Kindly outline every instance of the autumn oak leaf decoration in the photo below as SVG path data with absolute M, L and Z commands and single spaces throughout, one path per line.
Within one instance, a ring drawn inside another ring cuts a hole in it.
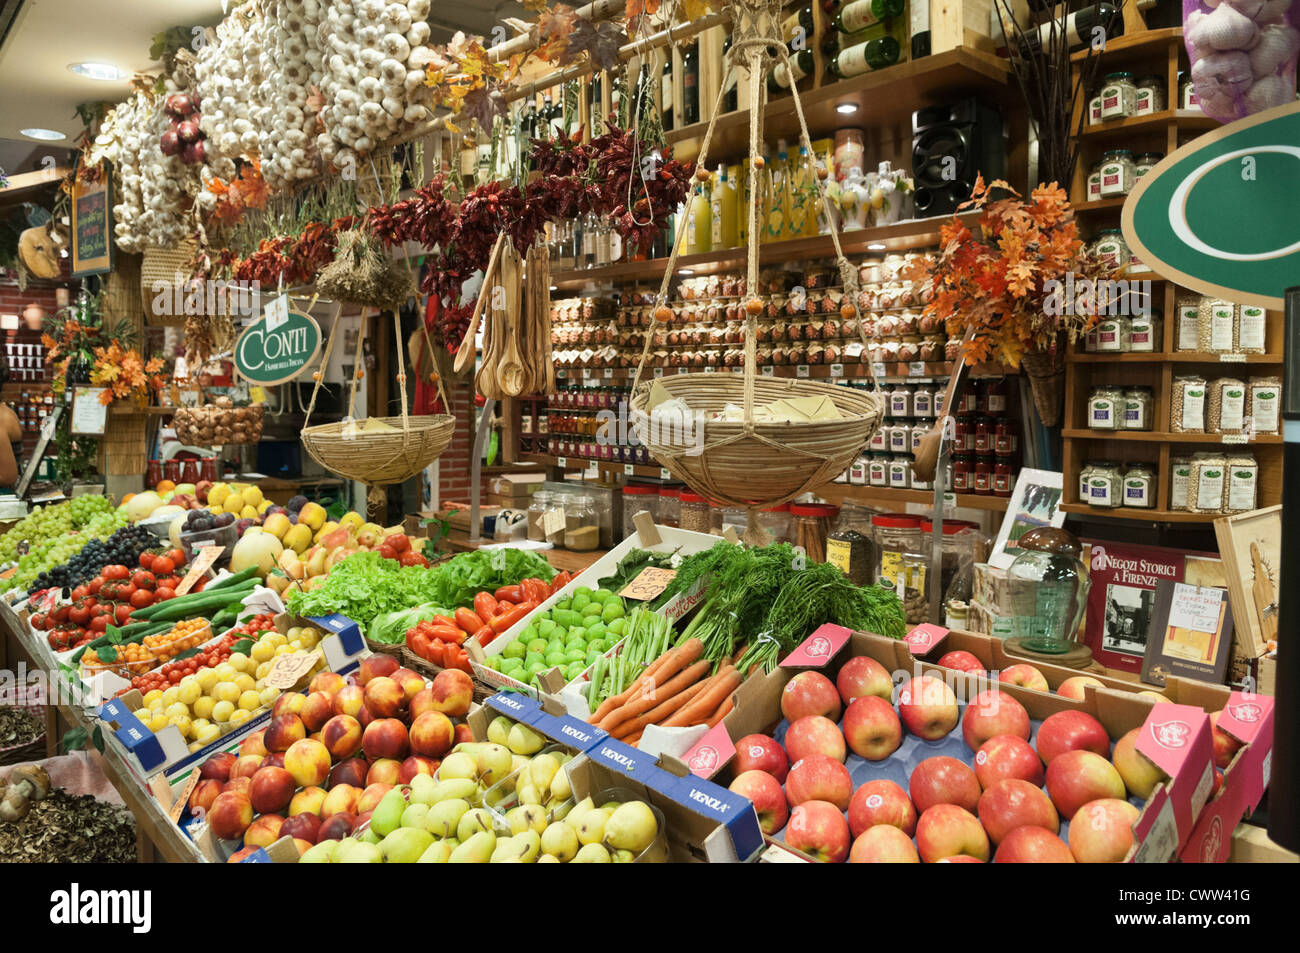
M 612 21 L 604 21 L 594 26 L 589 20 L 578 20 L 568 38 L 567 59 L 572 63 L 580 53 L 586 52 L 596 70 L 611 70 L 620 66 L 619 48 L 628 41 L 621 27 Z
M 505 115 L 506 105 L 504 97 L 499 89 L 489 86 L 482 86 L 472 89 L 466 93 L 461 104 L 461 115 L 476 120 L 484 131 L 492 130 L 496 117 Z

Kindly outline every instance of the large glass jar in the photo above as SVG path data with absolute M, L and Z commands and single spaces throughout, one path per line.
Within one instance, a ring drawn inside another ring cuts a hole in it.
M 707 500 L 698 494 L 683 490 L 680 494 L 680 529 L 703 533 L 709 533 L 711 529 L 711 519 L 710 506 Z
M 855 585 L 864 586 L 873 583 L 876 562 L 869 513 L 863 506 L 847 501 L 842 507 L 834 527 L 827 539 L 826 548 L 827 562 L 837 566 Z
M 1089 397 L 1087 423 L 1088 429 L 1107 430 L 1117 430 L 1123 426 L 1125 400 L 1123 388 L 1111 385 L 1093 387 Z
M 570 497 L 566 502 L 565 514 L 564 548 L 574 551 L 583 552 L 595 550 L 599 546 L 600 538 L 599 520 L 590 495 L 578 494 Z
M 1091 584 L 1080 556 L 1083 547 L 1074 536 L 1063 529 L 1040 527 L 1028 531 L 1016 541 L 1017 555 L 1007 573 L 1007 586 L 1012 622 L 1021 647 L 1030 651 L 1051 654 L 1064 654 L 1073 648 Z
M 1101 168 L 1101 198 L 1109 198 L 1127 195 L 1132 189 L 1136 180 L 1136 169 L 1131 150 L 1116 149 L 1105 152 Z
M 1134 83 L 1135 93 L 1133 115 L 1144 116 L 1164 111 L 1167 107 L 1166 83 L 1164 79 L 1155 75 L 1146 75 L 1137 78 Z
M 1133 352 L 1141 352 L 1150 353 L 1161 349 L 1161 323 L 1159 314 L 1152 312 L 1142 314 L 1136 314 L 1131 317 L 1129 324 L 1129 350 Z
M 1123 393 L 1123 413 L 1120 428 L 1128 430 L 1152 430 L 1152 416 L 1154 405 L 1154 401 L 1152 388 L 1144 386 L 1127 388 Z
M 647 511 L 653 520 L 656 514 L 656 505 L 658 498 L 658 490 L 655 486 L 637 485 L 627 485 L 622 492 L 622 534 L 621 539 L 626 539 L 632 536 L 636 531 L 634 520 L 638 512 Z
M 778 507 L 759 511 L 757 517 L 759 526 L 769 534 L 772 543 L 788 542 L 790 538 L 791 522 L 790 508 L 789 504 L 784 504 Z
M 529 540 L 539 542 L 545 541 L 547 537 L 543 525 L 543 517 L 551 507 L 553 493 L 543 490 L 538 490 L 533 495 L 527 511 L 527 528 Z
M 831 504 L 809 503 L 800 503 L 790 505 L 792 542 L 795 547 L 801 547 L 809 559 L 815 562 L 826 562 L 826 541 L 838 511 L 837 507 Z
M 1122 71 L 1108 74 L 1100 92 L 1101 102 L 1100 118 L 1104 121 L 1134 115 L 1136 92 L 1131 72 Z
M 660 525 L 674 527 L 678 527 L 680 520 L 680 489 L 676 487 L 664 487 L 659 490 L 655 511 L 655 521 Z
M 1098 461 L 1093 463 L 1087 481 L 1086 494 L 1082 501 L 1092 506 L 1102 508 L 1112 508 L 1120 506 L 1121 494 L 1121 474 L 1119 464 L 1109 461 Z
M 871 520 L 877 557 L 875 581 L 882 582 L 893 588 L 900 570 L 904 553 L 919 551 L 922 535 L 920 517 L 907 514 L 876 514 Z
M 1126 469 L 1123 476 L 1123 488 L 1122 505 L 1126 507 L 1139 508 L 1153 508 L 1156 502 L 1156 493 L 1155 472 L 1151 465 L 1143 463 L 1134 463 Z

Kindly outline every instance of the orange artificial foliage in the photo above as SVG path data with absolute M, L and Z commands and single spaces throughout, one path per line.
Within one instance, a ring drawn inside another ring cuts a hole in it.
M 215 177 L 209 184 L 207 189 L 218 197 L 218 202 L 213 212 L 214 219 L 223 224 L 229 225 L 239 221 L 246 209 L 265 209 L 270 193 L 269 187 L 260 172 L 260 162 L 255 160 L 250 164 L 244 164 L 234 179 L 228 184 Z
M 930 284 L 933 296 L 925 308 L 926 315 L 943 322 L 949 334 L 960 336 L 973 327 L 974 333 L 965 351 L 968 363 L 996 360 L 1015 369 L 1025 354 L 1050 352 L 1066 336 L 1071 342 L 1096 323 L 1105 302 L 1099 300 L 1090 314 L 1065 305 L 1060 291 L 1070 273 L 1076 284 L 1110 282 L 1116 271 L 1087 253 L 1065 193 L 1056 183 L 1034 187 L 1028 203 L 1003 180 L 986 185 L 980 176 L 969 199 L 957 211 L 982 210 L 975 232 L 957 217 L 940 227 L 940 250 L 913 263 L 904 273 L 914 281 Z M 990 199 L 995 189 L 1009 196 Z
M 105 388 L 99 399 L 102 404 L 110 405 L 114 399 L 133 399 L 143 406 L 148 403 L 151 391 L 161 391 L 167 379 L 163 373 L 164 361 L 156 356 L 146 362 L 134 348 L 124 349 L 117 339 L 112 339 L 107 347 L 94 348 L 95 364 L 91 371 L 91 384 Z

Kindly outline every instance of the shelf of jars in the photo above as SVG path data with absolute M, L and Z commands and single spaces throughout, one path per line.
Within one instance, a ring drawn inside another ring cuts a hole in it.
M 656 465 L 627 463 L 610 460 L 588 458 L 584 456 L 560 456 L 536 452 L 524 452 L 519 455 L 519 461 L 558 468 L 567 472 L 590 469 L 594 467 L 604 473 L 667 481 L 673 480 L 670 473 L 665 469 Z
M 847 500 L 877 505 L 901 506 L 907 504 L 920 504 L 928 506 L 933 503 L 933 491 L 832 483 L 824 486 L 815 491 L 818 496 L 830 502 L 839 504 Z M 980 494 L 947 492 L 944 499 L 945 508 L 957 507 L 1004 512 L 1009 504 L 1009 497 Z
M 846 357 L 837 364 L 764 365 L 760 367 L 761 375 L 780 378 L 799 378 L 853 381 L 871 379 L 870 362 L 857 357 Z M 953 365 L 950 361 L 932 362 L 919 361 L 907 363 L 894 361 L 876 363 L 876 377 L 883 383 L 913 382 L 945 380 L 951 375 Z M 635 367 L 585 366 L 558 371 L 557 376 L 563 380 L 571 379 L 585 386 L 600 387 L 606 380 L 612 384 L 630 383 L 636 375 Z M 647 379 L 689 373 L 743 373 L 743 364 L 722 369 L 690 366 L 648 368 L 644 375 Z M 966 376 L 978 379 L 1007 376 L 1007 368 L 994 364 L 985 364 L 965 370 Z M 633 365 L 639 357 L 638 351 L 632 358 Z

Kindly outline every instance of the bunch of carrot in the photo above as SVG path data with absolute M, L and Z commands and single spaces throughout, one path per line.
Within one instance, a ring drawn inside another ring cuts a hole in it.
M 703 658 L 704 646 L 700 639 L 691 639 L 664 652 L 624 691 L 605 700 L 588 721 L 620 740 L 635 745 L 646 727 L 653 724 L 665 727 L 686 727 L 703 724 L 716 725 L 732 709 L 732 694 L 742 681 L 741 673 L 734 665 L 725 664 L 714 674 L 708 675 L 715 663 Z

